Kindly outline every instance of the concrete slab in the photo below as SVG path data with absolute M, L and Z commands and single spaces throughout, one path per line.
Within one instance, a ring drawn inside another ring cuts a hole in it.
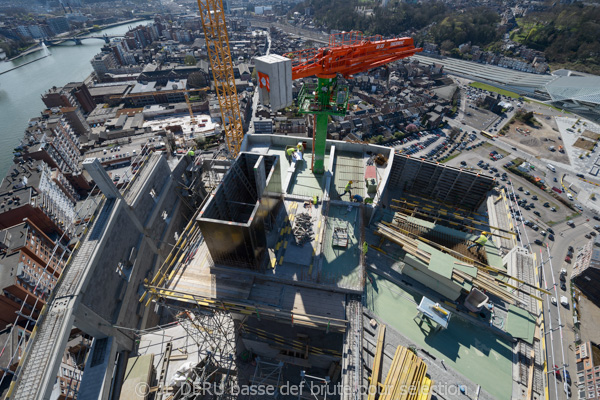
M 342 152 L 336 153 L 336 158 L 333 184 L 329 194 L 332 199 L 339 199 L 351 201 L 351 196 L 358 195 L 364 198 L 367 194 L 364 176 L 366 160 L 361 155 L 354 153 Z M 351 193 L 344 193 L 345 187 L 349 181 L 353 181 L 352 186 Z
M 289 194 L 311 197 L 316 196 L 321 197 L 325 187 L 325 183 L 323 177 L 325 175 L 316 175 L 311 171 L 312 159 L 312 155 L 309 153 L 304 153 L 304 161 L 297 163 L 295 175 L 291 184 Z M 326 154 L 325 159 L 325 165 L 329 165 L 329 155 Z
M 359 218 L 359 207 L 330 206 L 323 244 L 323 254 L 324 258 L 321 270 L 321 275 L 323 279 L 329 282 L 336 283 L 340 286 L 350 288 L 360 288 L 361 282 L 360 276 L 359 259 L 361 250 L 359 244 L 360 237 Z M 347 229 L 348 235 L 348 248 L 333 247 L 333 232 L 336 227 Z
M 312 260 L 312 255 L 313 247 L 307 244 L 301 247 L 296 245 L 292 243 L 287 248 L 285 253 L 286 263 L 292 263 L 307 267 L 311 264 Z
M 371 310 L 389 326 L 438 358 L 443 359 L 446 365 L 453 368 L 466 377 L 483 388 L 497 399 L 510 399 L 512 390 L 512 351 L 511 344 L 505 339 L 492 334 L 488 331 L 480 329 L 469 323 L 459 318 L 451 319 L 448 329 L 433 333 L 423 324 L 423 329 L 412 320 L 417 314 L 416 307 L 422 296 L 408 292 L 383 278 L 373 274 L 369 274 L 366 291 L 367 307 Z

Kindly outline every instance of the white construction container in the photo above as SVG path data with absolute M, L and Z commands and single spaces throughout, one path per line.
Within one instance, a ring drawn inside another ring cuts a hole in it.
M 267 55 L 255 58 L 255 67 L 257 71 L 257 75 L 259 95 L 259 101 L 265 105 L 270 105 L 272 110 L 278 110 L 292 105 L 292 81 L 291 60 L 285 57 L 278 55 Z

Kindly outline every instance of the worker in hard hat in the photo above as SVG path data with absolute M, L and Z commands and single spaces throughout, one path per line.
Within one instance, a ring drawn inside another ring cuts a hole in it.
M 471 249 L 473 247 L 477 246 L 477 251 L 478 251 L 487 243 L 488 239 L 487 235 L 486 237 L 487 232 L 482 232 L 482 233 L 479 238 L 476 239 L 473 243 L 474 244 L 469 245 L 467 249 Z
M 302 153 L 304 149 L 304 148 L 301 142 L 300 141 L 297 145 L 297 151 L 301 152 Z
M 351 196 L 351 192 L 353 181 L 349 180 L 345 187 L 345 188 L 344 192 L 342 196 L 346 194 L 346 193 L 350 193 Z

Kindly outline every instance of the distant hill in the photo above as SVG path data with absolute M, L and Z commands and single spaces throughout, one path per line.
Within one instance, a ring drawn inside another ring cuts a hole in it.
M 514 40 L 540 51 L 544 51 L 549 62 L 554 69 L 564 67 L 591 73 L 600 74 L 600 7 L 577 4 L 571 5 L 558 5 L 546 11 L 529 13 L 526 17 L 517 20 L 519 27 L 512 32 L 511 36 Z
M 303 15 L 305 7 L 311 7 L 318 22 L 324 27 L 340 30 L 358 30 L 370 34 L 394 35 L 410 32 L 419 45 L 424 41 L 434 41 L 445 53 L 456 54 L 460 44 L 469 42 L 491 51 L 501 51 L 503 29 L 497 29 L 500 19 L 499 10 L 481 7 L 457 9 L 437 1 L 427 1 L 416 4 L 411 4 L 397 0 L 390 0 L 385 8 L 379 6 L 380 1 L 360 0 L 307 0 L 295 6 L 294 11 L 298 11 Z M 517 19 L 518 26 L 510 33 L 512 39 L 531 48 L 545 52 L 548 61 L 552 69 L 567 68 L 591 73 L 600 74 L 600 7 L 578 3 L 568 6 L 554 1 L 546 12 L 529 12 L 526 17 Z M 367 8 L 370 12 L 356 12 Z

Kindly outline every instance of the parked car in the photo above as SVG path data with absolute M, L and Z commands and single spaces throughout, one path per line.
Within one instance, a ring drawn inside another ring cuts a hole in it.
M 567 284 L 563 281 L 560 286 L 561 288 L 561 290 L 565 291 L 567 290 L 566 285 Z M 561 302 L 562 304 L 562 299 Z
M 560 297 L 560 301 L 563 306 L 568 307 L 569 304 L 568 299 L 566 296 L 562 295 Z
M 542 246 L 543 244 L 543 242 L 539 239 L 535 239 L 535 244 Z

